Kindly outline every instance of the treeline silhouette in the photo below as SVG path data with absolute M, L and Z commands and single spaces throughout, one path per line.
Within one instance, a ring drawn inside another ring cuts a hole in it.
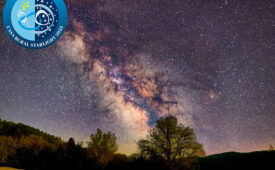
M 274 151 L 271 151 L 266 154 L 265 153 L 247 158 L 246 156 L 241 157 L 245 163 L 244 166 L 237 166 L 243 161 L 238 161 L 237 157 L 223 157 L 223 155 L 206 157 L 201 145 L 197 142 L 195 134 L 193 130 L 178 123 L 176 118 L 172 116 L 168 116 L 157 121 L 155 125 L 149 133 L 147 137 L 137 142 L 138 152 L 130 156 L 117 153 L 118 148 L 117 139 L 114 133 L 110 132 L 105 133 L 98 129 L 95 134 L 91 135 L 86 147 L 81 143 L 76 143 L 74 139 L 70 138 L 67 142 L 63 141 L 59 138 L 40 131 L 40 130 L 21 124 L 0 120 L 0 166 L 9 166 L 20 169 L 41 170 L 53 170 L 57 169 L 72 170 L 152 170 L 183 170 L 226 169 L 232 164 L 235 170 L 239 167 L 249 167 L 248 160 L 253 158 L 253 160 L 257 158 L 263 170 L 269 162 L 260 161 L 263 157 L 266 160 L 274 159 Z
M 244 153 L 231 152 L 213 155 L 199 159 L 200 165 L 200 170 L 274 170 L 275 168 L 275 151 L 256 151 L 258 152 Z

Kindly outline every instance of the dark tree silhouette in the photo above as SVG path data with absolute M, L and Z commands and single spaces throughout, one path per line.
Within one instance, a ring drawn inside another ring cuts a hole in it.
M 178 160 L 186 158 L 190 158 L 194 156 L 199 156 L 205 155 L 201 145 L 196 140 L 196 136 L 194 132 L 191 128 L 185 127 L 177 122 L 177 118 L 173 116 L 168 116 L 170 117 L 162 118 L 157 121 L 155 126 L 148 135 L 146 139 L 140 140 L 138 143 L 138 148 L 142 156 L 149 159 L 156 158 L 160 158 L 165 160 L 169 162 Z
M 273 145 L 270 144 L 268 151 L 269 150 L 270 151 L 274 151 L 274 149 Z
M 112 158 L 116 151 L 117 151 L 118 147 L 115 134 L 110 132 L 104 133 L 100 130 L 102 129 L 97 129 L 97 131 L 96 133 L 91 135 L 90 137 L 90 141 L 88 143 L 88 150 L 91 154 L 93 156 L 99 159 L 101 163 L 103 163 L 104 164 L 109 162 Z
M 204 153 L 201 146 L 196 140 L 193 130 L 189 128 L 185 128 L 177 123 L 177 119 L 172 116 L 160 119 L 150 133 L 147 139 L 142 140 L 138 143 L 142 156 L 138 153 L 128 157 L 122 154 L 115 154 L 117 147 L 115 135 L 111 132 L 103 133 L 99 128 L 96 133 L 91 135 L 91 139 L 88 148 L 83 147 L 82 143 L 76 143 L 72 137 L 66 142 L 57 137 L 45 133 L 37 129 L 21 124 L 0 120 L 0 166 L 8 166 L 20 169 L 37 170 L 61 169 L 72 170 L 85 170 L 89 169 L 98 170 L 193 170 L 197 169 L 204 170 L 216 170 L 256 169 L 271 169 L 273 164 L 275 155 L 275 151 L 267 151 L 247 153 L 237 153 L 233 152 L 214 155 L 197 159 L 194 155 L 198 155 Z

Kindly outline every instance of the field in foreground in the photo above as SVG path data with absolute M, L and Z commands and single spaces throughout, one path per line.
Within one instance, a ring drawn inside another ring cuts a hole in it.
M 0 170 L 20 170 L 18 169 L 7 167 L 0 167 Z

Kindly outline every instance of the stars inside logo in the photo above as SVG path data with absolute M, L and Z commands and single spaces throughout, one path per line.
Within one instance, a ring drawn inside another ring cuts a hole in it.
M 24 4 L 21 6 L 24 12 L 26 9 L 26 8 L 30 7 L 29 4 L 29 2 L 23 2 L 25 1 L 21 2 Z

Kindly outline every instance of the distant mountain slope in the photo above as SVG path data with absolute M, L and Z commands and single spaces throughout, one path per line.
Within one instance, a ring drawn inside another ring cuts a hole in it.
M 0 119 L 0 136 L 9 136 L 19 138 L 23 136 L 28 136 L 33 135 L 42 137 L 46 140 L 51 143 L 59 143 L 61 142 L 61 138 L 59 138 L 41 131 L 38 129 L 34 128 L 30 126 L 19 123 L 17 123 L 6 121 Z
M 275 170 L 275 151 L 257 151 L 259 152 L 244 153 L 230 152 L 219 154 L 208 156 L 200 159 L 201 170 L 249 170 L 253 169 L 262 170 Z

